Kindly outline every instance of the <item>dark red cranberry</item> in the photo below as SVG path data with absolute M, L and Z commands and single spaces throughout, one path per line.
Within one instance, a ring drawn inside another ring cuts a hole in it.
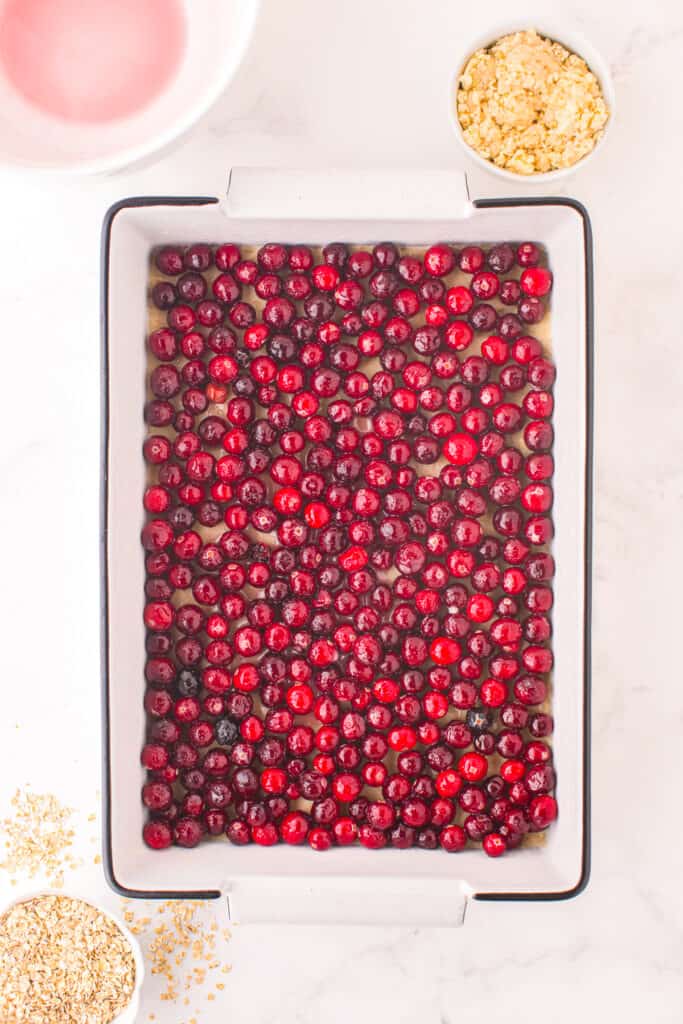
M 181 273 L 184 265 L 182 251 L 176 247 L 168 246 L 157 251 L 155 255 L 155 263 L 160 272 L 169 276 L 176 276 Z
M 377 265 L 381 267 L 392 267 L 399 261 L 399 255 L 397 247 L 393 243 L 387 242 L 376 244 L 372 251 L 372 254 Z
M 180 846 L 187 847 L 193 847 L 197 845 L 201 839 L 204 832 L 204 826 L 200 821 L 192 817 L 185 817 L 177 819 L 173 829 L 173 838 L 175 843 Z
M 177 299 L 177 295 L 176 288 L 169 282 L 159 282 L 152 288 L 152 300 L 155 306 L 161 310 L 167 310 L 171 308 Z
M 502 243 L 492 247 L 489 251 L 486 258 L 489 266 L 496 274 L 504 274 L 509 272 L 515 264 L 515 250 L 509 243 Z

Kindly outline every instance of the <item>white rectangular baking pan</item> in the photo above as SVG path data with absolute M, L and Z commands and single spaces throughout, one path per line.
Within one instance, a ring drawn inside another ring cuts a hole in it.
M 105 867 L 111 885 L 126 896 L 226 898 L 234 920 L 455 924 L 462 921 L 467 899 L 559 899 L 575 895 L 587 884 L 589 855 L 589 653 L 591 434 L 592 270 L 590 223 L 580 204 L 560 197 L 469 201 L 464 178 L 449 172 L 316 174 L 293 172 L 234 170 L 226 198 L 141 198 L 124 200 L 108 211 L 103 232 L 104 443 L 103 488 L 103 678 L 105 829 Z M 141 448 L 144 437 L 146 286 L 150 248 L 165 243 L 217 242 L 260 243 L 271 240 L 317 244 L 335 240 L 368 244 L 383 240 L 426 245 L 443 239 L 465 244 L 529 239 L 546 245 L 556 284 L 553 295 L 552 342 L 558 372 L 555 393 L 555 579 L 553 711 L 557 725 L 553 740 L 560 814 L 541 847 L 519 849 L 493 861 L 476 849 L 453 855 L 442 851 L 336 848 L 322 854 L 300 847 L 235 847 L 226 842 L 208 842 L 195 849 L 148 850 L 142 842 L 143 809 L 138 795 L 144 776 L 138 760 L 144 734 L 144 562 L 140 546 L 144 469 Z

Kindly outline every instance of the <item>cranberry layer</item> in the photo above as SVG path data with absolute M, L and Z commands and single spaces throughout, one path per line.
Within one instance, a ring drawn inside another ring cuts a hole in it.
M 147 740 L 141 757 L 148 776 L 141 795 L 149 814 L 143 837 L 150 847 L 194 846 L 205 837 L 223 835 L 236 844 L 307 844 L 316 852 L 357 842 L 370 849 L 415 847 L 455 852 L 475 843 L 494 858 L 547 828 L 557 815 L 548 686 L 551 669 L 553 366 L 547 348 L 547 311 L 553 280 L 542 249 L 528 242 L 481 247 L 440 244 L 421 250 L 382 243 L 366 250 L 336 242 L 321 248 L 270 243 L 255 251 L 230 244 L 164 248 L 153 252 L 151 280 L 144 524 Z

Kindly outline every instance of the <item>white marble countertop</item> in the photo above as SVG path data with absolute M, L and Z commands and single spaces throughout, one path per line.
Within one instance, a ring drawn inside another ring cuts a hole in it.
M 543 11 L 585 33 L 609 60 L 616 84 L 619 111 L 604 151 L 561 190 L 588 205 L 596 237 L 597 340 L 594 643 L 593 873 L 589 889 L 575 901 L 556 904 L 473 904 L 463 930 L 237 927 L 228 950 L 234 969 L 217 1001 L 202 1004 L 200 1024 L 231 1018 L 241 1024 L 375 1022 L 443 1024 L 510 1019 L 514 1013 L 565 1024 L 578 1019 L 679 1024 L 683 1010 L 683 904 L 679 882 L 682 834 L 678 791 L 683 703 L 678 657 L 680 540 L 683 349 L 679 308 L 683 243 L 681 57 L 683 9 L 673 0 L 637 7 L 612 0 L 548 0 Z M 113 200 L 131 194 L 210 194 L 223 189 L 230 164 L 454 167 L 463 161 L 446 117 L 448 75 L 461 39 L 513 15 L 502 0 L 466 7 L 451 0 L 353 0 L 323 4 L 308 0 L 266 0 L 248 59 L 230 92 L 181 147 L 143 169 L 106 179 L 69 182 L 4 171 L 0 175 L 0 304 L 3 426 L 0 439 L 1 664 L 0 685 L 0 811 L 17 785 L 52 792 L 85 813 L 97 809 L 100 764 L 98 498 L 99 454 L 99 232 L 104 211 Z M 119 907 L 94 862 L 93 825 L 79 839 L 88 866 L 66 880 L 69 887 Z M 155 983 L 146 987 L 141 1021 L 152 1011 L 160 1024 L 187 1020 L 183 1008 L 154 1002 Z M 503 182 L 469 167 L 474 196 L 510 193 Z M 14 889 L 0 871 L 0 900 L 36 886 L 23 881 Z

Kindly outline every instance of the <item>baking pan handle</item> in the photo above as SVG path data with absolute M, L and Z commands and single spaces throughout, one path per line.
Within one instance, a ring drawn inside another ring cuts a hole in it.
M 236 167 L 231 169 L 225 198 L 222 202 L 223 209 L 229 217 L 297 220 L 320 219 L 389 220 L 443 220 L 445 210 L 449 217 L 466 217 L 472 210 L 466 177 L 462 172 L 438 170 L 306 170 Z
M 270 877 L 236 882 L 223 886 L 230 922 L 242 924 L 326 924 L 456 927 L 463 925 L 471 892 L 465 883 L 438 880 L 383 878 L 347 879 L 335 878 L 306 881 L 294 878 Z

